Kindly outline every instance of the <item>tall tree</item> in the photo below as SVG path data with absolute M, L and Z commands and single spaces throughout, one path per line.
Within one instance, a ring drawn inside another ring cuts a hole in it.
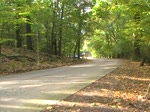
M 27 18 L 26 29 L 27 41 L 26 40 L 27 44 L 27 49 L 32 50 L 33 50 L 33 42 L 31 34 L 32 33 L 31 26 L 31 18 L 29 16 L 25 17 Z
M 19 12 L 21 5 L 21 4 L 17 2 L 16 5 L 16 9 L 14 6 L 16 13 L 16 42 L 17 40 L 16 44 L 17 48 L 21 48 L 22 46 L 22 41 L 21 32 L 21 28 L 19 22 L 20 24 L 20 20 L 18 19 L 20 19 Z
M 27 37 L 25 38 L 27 38 L 26 42 L 27 46 L 27 49 L 32 50 L 33 50 L 33 40 L 31 35 L 32 31 L 31 26 L 32 21 L 30 15 L 31 6 L 32 0 L 26 0 L 27 6 L 29 9 L 28 8 L 29 13 L 26 17 L 26 21 L 27 19 L 26 24 L 26 33 Z
M 60 17 L 60 23 L 59 34 L 58 47 L 58 55 L 61 56 L 62 56 L 62 42 L 63 34 L 62 36 L 63 30 L 63 25 L 64 11 L 64 3 L 61 4 Z

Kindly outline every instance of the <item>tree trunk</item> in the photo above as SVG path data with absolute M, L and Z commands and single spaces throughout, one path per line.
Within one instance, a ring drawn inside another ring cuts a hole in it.
M 64 10 L 64 4 L 62 4 L 62 7 L 60 15 L 60 20 L 61 20 L 59 32 L 59 36 L 58 49 L 58 55 L 61 56 L 62 54 L 62 29 L 63 25 L 62 21 L 63 23 Z
M 0 39 L 3 39 L 4 27 L 4 22 L 2 22 L 2 28 L 1 32 Z M 0 43 L 0 56 L 2 53 L 2 43 Z
M 73 58 L 77 57 L 76 56 L 76 51 L 78 46 L 78 42 L 76 42 L 76 43 L 73 54 Z
M 78 38 L 77 43 L 78 46 L 77 49 L 78 47 L 77 51 L 78 55 L 78 59 L 80 59 L 80 54 L 81 40 L 81 33 L 82 27 L 82 23 L 81 10 L 79 10 L 78 14 L 79 12 L 79 16 L 78 29 L 78 36 L 77 34 Z
M 139 39 L 138 35 L 134 34 L 132 35 L 136 35 L 134 37 L 134 45 L 133 43 L 134 49 L 134 58 L 136 59 L 140 59 L 141 55 L 140 50 L 139 41 L 138 37 Z
M 55 26 L 55 22 L 53 22 L 52 25 L 51 38 L 51 45 L 50 54 L 54 54 L 54 40 L 55 36 L 54 38 L 55 34 L 54 36 Z
M 149 101 L 150 99 L 150 84 L 149 84 L 147 89 L 147 93 L 146 96 Z
M 57 52 L 57 42 L 56 35 L 54 35 L 54 42 L 53 40 L 54 44 L 53 42 L 54 46 L 54 55 L 55 55 L 59 54 Z
M 33 43 L 31 35 L 31 26 L 30 21 L 31 23 L 31 19 L 28 15 L 27 17 L 26 29 L 27 37 L 27 42 L 26 40 L 27 44 L 27 49 L 32 50 L 33 50 Z
M 140 66 L 144 66 L 145 61 L 144 57 L 141 61 Z
M 20 35 L 20 29 L 18 24 L 16 24 L 17 29 L 16 30 L 16 36 L 17 46 L 16 44 L 17 48 L 21 48 L 22 46 L 22 39 Z
M 39 66 L 40 65 L 40 61 L 39 50 L 39 36 L 40 32 L 38 30 L 37 33 L 37 65 Z
M 47 53 L 50 54 L 51 54 L 51 40 L 49 35 L 49 31 L 46 32 L 46 37 L 45 35 L 47 42 L 46 40 L 47 48 Z M 49 29 L 47 28 L 46 28 L 47 30 Z
M 140 47 L 139 42 L 140 44 L 140 35 L 136 32 L 138 31 L 139 33 L 139 30 L 137 30 L 134 34 L 133 32 L 134 42 L 134 55 L 135 59 L 140 59 L 141 58 Z M 137 13 L 135 14 L 134 15 L 134 19 L 136 25 L 137 23 L 137 26 L 140 22 L 140 15 L 141 14 Z
M 17 40 L 16 46 L 17 48 L 21 48 L 22 46 L 22 39 L 20 35 L 20 27 L 19 23 L 16 23 L 16 42 Z M 16 13 L 16 21 L 19 21 L 20 16 L 18 15 L 20 14 Z M 18 11 L 18 9 L 20 6 L 20 4 L 19 3 L 15 4 L 17 5 L 16 11 Z
M 57 46 L 56 33 L 56 15 L 57 17 L 56 13 L 57 15 L 57 9 L 56 11 L 57 7 L 57 2 L 54 2 L 53 5 L 53 20 L 52 24 L 51 37 L 51 54 L 54 55 L 55 54 L 56 56 L 57 52 Z
M 2 47 L 0 43 L 0 56 L 2 52 Z
M 77 47 L 78 45 L 77 49 L 78 48 L 77 52 L 78 54 L 78 59 L 80 59 L 80 48 L 81 44 L 80 46 L 81 42 L 81 39 L 79 37 L 78 42 Z
M 51 31 L 49 22 L 48 21 L 47 19 L 45 26 L 46 28 L 45 36 L 46 40 L 46 44 L 47 48 L 46 46 L 47 50 L 47 52 L 50 56 L 51 54 L 51 35 L 50 31 Z

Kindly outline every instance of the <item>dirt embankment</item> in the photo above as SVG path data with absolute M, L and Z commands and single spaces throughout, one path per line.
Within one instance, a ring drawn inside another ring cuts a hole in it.
M 89 60 L 79 60 L 71 58 L 62 58 L 58 56 L 51 55 L 44 53 L 41 52 L 39 55 L 39 65 L 37 65 L 37 55 L 36 51 L 31 51 L 26 49 L 20 48 L 21 49 L 16 48 L 4 47 L 6 48 L 2 48 L 2 54 L 0 56 L 0 75 L 7 75 L 9 74 L 20 73 L 35 70 L 51 68 L 63 66 L 66 66 L 74 64 L 83 63 L 87 61 Z

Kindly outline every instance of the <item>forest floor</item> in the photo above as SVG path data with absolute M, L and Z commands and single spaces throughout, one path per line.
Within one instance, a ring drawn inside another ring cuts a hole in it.
M 141 64 L 139 62 L 135 62 L 127 60 L 125 60 L 122 65 L 112 72 L 101 78 L 87 87 L 86 87 L 74 94 L 66 98 L 55 105 L 47 107 L 47 109 L 42 111 L 45 112 L 150 112 L 150 100 L 146 99 L 147 88 L 150 81 L 150 66 L 146 65 L 142 67 L 138 66 Z
M 81 60 L 70 58 L 63 58 L 56 56 L 49 56 L 48 54 L 44 53 L 40 53 L 39 60 L 39 65 L 37 65 L 37 53 L 34 51 L 27 50 L 22 48 L 20 49 L 7 47 L 3 47 L 5 48 L 2 48 L 2 54 L 0 56 L 0 76 L 3 75 L 8 75 L 13 74 L 26 72 L 34 70 L 46 69 L 58 67 L 63 66 L 67 66 L 75 64 L 82 63 L 89 61 L 90 60 L 81 59 Z

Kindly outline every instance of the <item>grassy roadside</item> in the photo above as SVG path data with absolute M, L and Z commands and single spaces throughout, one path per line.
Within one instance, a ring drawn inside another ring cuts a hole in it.
M 109 74 L 93 83 L 87 87 L 72 95 L 61 101 L 56 105 L 47 107 L 48 108 L 42 112 L 150 112 L 150 101 L 145 98 L 145 95 L 147 91 L 147 87 L 150 81 L 150 66 L 147 65 L 142 67 L 139 66 L 139 62 L 124 61 L 124 63 L 118 68 Z

